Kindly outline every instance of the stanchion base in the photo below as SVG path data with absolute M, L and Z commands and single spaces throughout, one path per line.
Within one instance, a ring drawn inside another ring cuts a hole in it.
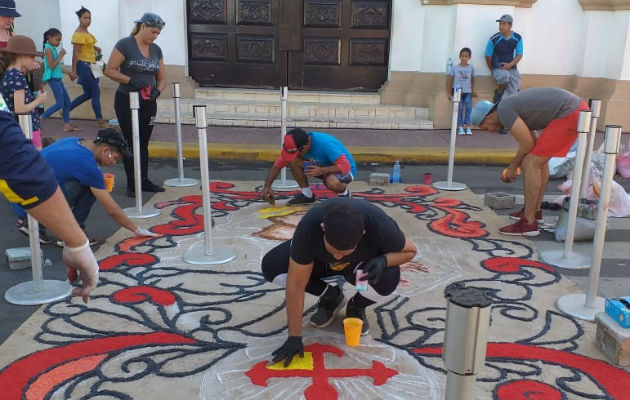
M 462 183 L 454 182 L 449 183 L 448 181 L 440 181 L 433 183 L 433 187 L 441 190 L 454 191 L 459 191 L 467 189 L 467 185 Z
M 173 187 L 187 187 L 196 185 L 200 182 L 198 180 L 191 178 L 182 178 L 184 179 L 176 178 L 172 178 L 164 181 L 164 185 L 166 186 Z
M 142 207 L 139 212 L 135 207 L 124 208 L 123 211 L 129 218 L 139 218 L 137 219 L 150 218 L 158 215 L 161 213 L 158 209 L 151 207 Z
M 541 261 L 554 266 L 567 269 L 585 269 L 590 268 L 591 262 L 591 258 L 573 251 L 570 258 L 564 258 L 564 249 L 553 249 L 551 250 L 546 250 L 539 253 Z
M 272 183 L 271 189 L 275 191 L 288 191 L 293 190 L 298 188 L 299 186 L 296 181 L 292 180 L 285 180 L 284 182 L 281 180 L 277 180 Z
M 556 307 L 561 311 L 572 316 L 583 320 L 594 321 L 596 314 L 605 310 L 605 299 L 601 297 L 595 297 L 593 307 L 586 307 L 586 295 L 582 294 L 568 294 L 558 298 L 556 301 Z
M 183 260 L 189 264 L 206 265 L 210 265 L 227 263 L 235 258 L 235 254 L 233 250 L 229 248 L 220 246 L 213 246 L 213 252 L 210 254 L 206 254 L 205 247 L 206 246 L 202 245 L 191 248 L 184 253 Z
M 50 303 L 56 301 L 66 298 L 71 294 L 72 287 L 67 281 L 47 280 L 43 280 L 41 284 L 42 291 L 35 291 L 35 281 L 29 281 L 13 286 L 6 291 L 4 297 L 7 302 L 18 305 L 34 305 Z

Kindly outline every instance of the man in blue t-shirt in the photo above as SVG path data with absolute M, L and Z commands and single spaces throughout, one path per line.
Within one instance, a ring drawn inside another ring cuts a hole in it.
M 63 193 L 71 208 L 75 218 L 81 227 L 85 230 L 85 222 L 95 201 L 98 200 L 112 219 L 122 226 L 139 236 L 156 236 L 154 233 L 139 227 L 129 219 L 106 189 L 103 173 L 99 167 L 113 165 L 124 156 L 131 156 L 122 135 L 112 127 L 98 131 L 95 141 L 91 142 L 75 137 L 66 138 L 59 140 L 42 150 L 42 155 L 53 170 Z M 90 245 L 98 244 L 102 241 L 94 239 L 90 239 Z
M 322 179 L 326 187 L 341 197 L 352 197 L 347 185 L 356 177 L 356 165 L 352 156 L 345 146 L 336 138 L 328 134 L 319 132 L 306 132 L 298 127 L 288 132 L 285 136 L 281 154 L 269 170 L 264 186 L 261 192 L 261 198 L 268 201 L 274 197 L 270 186 L 283 168 L 288 165 L 301 190 L 298 194 L 288 201 L 287 205 L 307 204 L 315 202 L 315 197 L 309 185 L 307 177 L 316 177 Z
M 497 83 L 494 99 L 495 105 L 504 96 L 510 95 L 518 92 L 520 88 L 521 78 L 516 65 L 522 59 L 523 51 L 523 41 L 521 35 L 512 31 L 512 27 L 513 19 L 511 15 L 505 14 L 495 21 L 499 23 L 499 32 L 490 37 L 486 47 L 485 56 L 488 67 L 492 72 L 492 77 Z

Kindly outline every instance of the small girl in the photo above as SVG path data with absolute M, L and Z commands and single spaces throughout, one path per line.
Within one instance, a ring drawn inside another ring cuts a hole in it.
M 0 63 L 0 74 L 3 78 L 0 82 L 0 90 L 5 101 L 9 109 L 16 114 L 23 114 L 30 113 L 32 121 L 33 138 L 32 139 L 33 145 L 40 151 L 42 147 L 41 142 L 40 119 L 36 109 L 39 105 L 44 103 L 46 99 L 46 93 L 43 89 L 38 92 L 35 99 L 28 85 L 26 75 L 29 66 L 33 65 L 36 56 L 42 57 L 42 53 L 37 52 L 34 41 L 26 36 L 20 35 L 16 35 L 10 38 L 6 48 L 1 50 L 4 54 Z
M 11 112 L 18 114 L 30 114 L 33 132 L 32 143 L 40 151 L 42 147 L 39 116 L 36 110 L 37 106 L 44 103 L 46 99 L 46 92 L 40 90 L 34 99 L 25 75 L 30 67 L 34 64 L 36 56 L 42 57 L 42 53 L 38 53 L 33 40 L 25 36 L 15 35 L 10 38 L 6 48 L 0 50 L 4 54 L 0 59 L 0 92 Z M 25 210 L 17 203 L 10 203 L 18 216 L 17 225 L 20 232 L 28 236 L 28 226 Z M 48 236 L 43 225 L 40 225 L 40 244 L 50 243 L 52 239 Z
M 55 112 L 61 109 L 64 122 L 63 129 L 65 132 L 80 131 L 80 129 L 70 123 L 70 107 L 71 101 L 68 93 L 62 81 L 63 73 L 70 75 L 70 73 L 61 67 L 61 62 L 66 52 L 65 48 L 58 52 L 57 48 L 61 42 L 62 38 L 61 32 L 55 28 L 51 28 L 44 33 L 44 73 L 41 81 L 49 85 L 54 95 L 56 103 L 50 107 L 43 113 L 42 118 L 47 118 Z

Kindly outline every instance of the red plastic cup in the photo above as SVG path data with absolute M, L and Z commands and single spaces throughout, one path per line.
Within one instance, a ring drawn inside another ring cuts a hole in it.
M 431 185 L 432 181 L 432 173 L 429 172 L 424 174 L 424 184 L 427 185 Z

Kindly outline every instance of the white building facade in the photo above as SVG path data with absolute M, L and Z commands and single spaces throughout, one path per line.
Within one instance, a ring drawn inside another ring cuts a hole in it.
M 380 89 L 381 103 L 428 107 L 436 128 L 447 127 L 450 120 L 450 104 L 445 94 L 444 73 L 446 62 L 450 56 L 457 63 L 459 50 L 464 46 L 472 49 L 472 63 L 477 73 L 476 88 L 480 98 L 491 99 L 494 86 L 484 59 L 484 52 L 488 38 L 498 30 L 497 18 L 505 13 L 514 17 L 513 30 L 521 34 L 524 41 L 524 55 L 518 67 L 522 76 L 522 88 L 537 86 L 556 86 L 570 90 L 585 98 L 600 98 L 603 102 L 601 124 L 621 124 L 627 132 L 630 128 L 630 0 L 382 0 L 388 10 L 389 35 L 387 39 L 387 76 Z M 77 25 L 76 11 L 83 5 L 93 13 L 91 31 L 96 37 L 106 60 L 117 40 L 129 34 L 135 21 L 146 11 L 161 15 L 167 24 L 157 41 L 163 51 L 169 81 L 183 82 L 183 96 L 193 97 L 195 82 L 188 74 L 191 60 L 188 28 L 191 3 L 198 7 L 214 5 L 220 7 L 239 0 L 190 0 L 17 0 L 17 7 L 22 16 L 15 21 L 16 32 L 30 36 L 41 46 L 43 32 L 50 27 L 59 27 L 63 34 L 63 46 L 71 50 L 70 38 Z M 115 86 L 113 82 L 103 82 L 102 102 L 106 112 Z M 278 15 L 285 0 L 260 1 L 273 4 Z M 71 55 L 67 55 L 65 63 L 71 63 Z

